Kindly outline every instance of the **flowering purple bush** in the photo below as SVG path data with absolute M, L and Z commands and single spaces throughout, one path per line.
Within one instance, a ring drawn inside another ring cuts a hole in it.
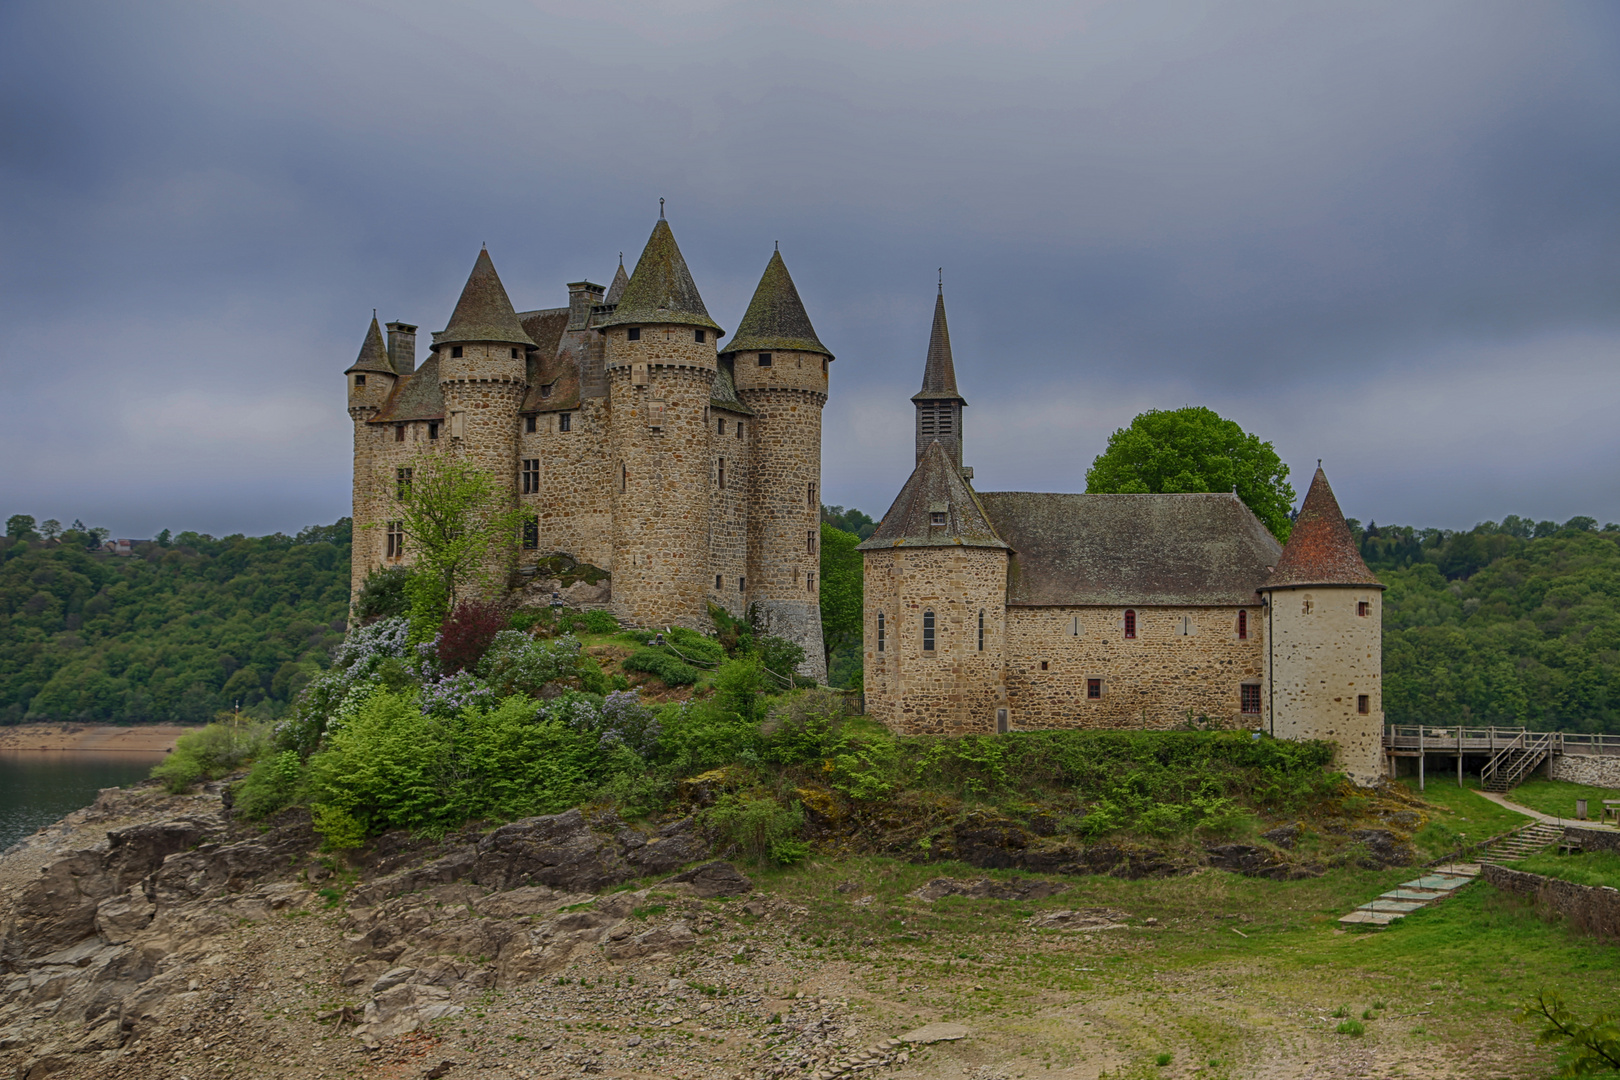
M 661 728 L 653 712 L 640 702 L 637 691 L 633 689 L 609 694 L 600 705 L 588 695 L 571 694 L 559 699 L 542 712 L 542 716 L 561 720 L 577 731 L 596 734 L 600 748 L 606 749 L 621 744 L 645 759 L 656 750 Z
M 540 641 L 522 632 L 507 630 L 495 634 L 477 669 L 498 696 L 505 697 L 518 692 L 538 699 L 545 685 L 577 676 L 581 646 L 577 638 L 565 634 L 550 642 Z
M 334 667 L 341 669 L 350 681 L 360 679 L 373 672 L 387 658 L 401 659 L 406 657 L 409 623 L 404 617 L 393 617 L 351 630 L 344 640 L 334 650 Z
M 423 685 L 420 697 L 421 709 L 424 715 L 458 715 L 470 707 L 486 709 L 496 703 L 497 697 L 490 687 L 468 671 L 460 671 Z

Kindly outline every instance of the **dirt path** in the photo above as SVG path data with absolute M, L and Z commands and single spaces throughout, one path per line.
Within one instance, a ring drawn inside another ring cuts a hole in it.
M 122 726 L 104 725 L 49 724 L 29 724 L 10 727 L 0 727 L 0 752 L 41 750 L 114 752 L 123 751 L 147 753 L 172 751 L 179 736 L 194 729 L 175 725 Z

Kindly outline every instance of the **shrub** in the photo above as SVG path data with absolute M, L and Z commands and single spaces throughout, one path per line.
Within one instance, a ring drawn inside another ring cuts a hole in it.
M 493 604 L 470 600 L 459 603 L 441 626 L 437 647 L 437 655 L 447 674 L 475 668 L 494 638 L 506 625 L 506 617 L 500 608 Z
M 362 625 L 386 618 L 409 616 L 411 603 L 405 587 L 409 572 L 406 567 L 376 567 L 367 575 L 353 605 L 354 617 Z
M 257 759 L 247 779 L 237 786 L 233 794 L 233 807 L 251 821 L 268 817 L 298 802 L 303 779 L 303 762 L 297 751 L 285 750 L 278 753 L 263 755 Z
M 713 666 L 723 662 L 725 658 L 725 649 L 718 641 L 683 627 L 675 627 L 668 631 L 665 638 L 674 648 L 689 659 Z
M 497 696 L 504 697 L 519 693 L 538 698 L 545 685 L 577 676 L 580 656 L 580 642 L 570 634 L 544 643 L 517 630 L 504 630 L 495 634 L 478 665 L 478 673 Z
M 729 661 L 721 666 L 715 677 L 716 694 L 714 701 L 723 709 L 734 713 L 746 723 L 757 724 L 764 718 L 768 703 L 765 695 L 771 684 L 759 661 L 752 656 L 742 656 Z
M 696 700 L 684 703 L 673 703 L 658 711 L 658 719 L 661 729 L 657 757 L 680 772 L 725 765 L 758 751 L 761 741 L 759 725 L 722 706 L 717 700 Z
M 793 862 L 804 857 L 808 850 L 799 837 L 804 825 L 804 814 L 798 803 L 785 807 L 772 799 L 726 794 L 705 814 L 705 821 L 723 843 L 735 845 L 743 856 L 753 862 L 762 862 L 769 856 L 778 861 Z
M 575 612 L 565 615 L 561 621 L 564 626 L 594 634 L 613 634 L 621 628 L 619 622 L 610 612 L 598 610 Z
M 537 626 L 547 628 L 551 627 L 553 620 L 550 610 L 546 608 L 528 607 L 519 610 L 511 614 L 507 624 L 510 629 L 525 632 L 533 630 Z
M 806 654 L 803 647 L 784 638 L 771 636 L 759 638 L 756 643 L 755 651 L 761 662 L 768 670 L 785 678 L 791 678 L 799 666 L 804 662 Z
M 352 630 L 333 651 L 333 665 L 349 680 L 361 679 L 371 674 L 387 659 L 405 659 L 408 655 L 408 621 L 401 617 L 391 617 Z
M 621 744 L 643 758 L 650 758 L 657 748 L 661 727 L 654 713 L 642 704 L 636 690 L 610 693 L 600 702 L 584 694 L 572 694 L 553 702 L 545 711 L 546 716 L 563 721 L 576 730 L 597 737 L 599 747 L 608 748 Z
M 1361 1021 L 1350 1019 L 1339 1022 L 1336 1028 L 1336 1033 L 1358 1037 L 1363 1036 L 1366 1030 L 1365 1026 Z
M 626 670 L 643 672 L 654 675 L 670 687 L 695 684 L 699 677 L 699 672 L 688 664 L 661 650 L 649 647 L 636 650 L 620 664 Z
M 163 782 L 171 793 L 180 794 L 197 782 L 218 779 L 234 771 L 260 754 L 267 745 L 266 732 L 262 726 L 213 723 L 198 731 L 189 732 L 179 737 L 175 750 L 152 770 L 151 776 Z

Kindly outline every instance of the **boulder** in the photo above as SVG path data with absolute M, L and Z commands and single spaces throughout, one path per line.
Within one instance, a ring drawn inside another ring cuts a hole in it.
M 685 922 L 676 922 L 665 926 L 656 927 L 626 940 L 608 943 L 605 954 L 611 959 L 618 960 L 673 954 L 689 949 L 696 943 L 696 936 Z
M 113 944 L 124 944 L 151 923 L 157 905 L 148 898 L 138 885 L 133 885 L 125 892 L 101 901 L 96 908 L 95 926 L 102 939 Z
M 470 877 L 481 885 L 504 889 L 522 885 L 543 885 L 575 892 L 594 892 L 616 885 L 629 877 L 611 845 L 592 832 L 578 808 L 560 814 L 524 819 L 498 828 L 478 843 L 476 859 Z
M 704 898 L 747 894 L 753 890 L 753 883 L 732 864 L 724 861 L 714 861 L 694 868 L 666 879 L 658 884 L 686 884 L 692 887 L 694 895 Z

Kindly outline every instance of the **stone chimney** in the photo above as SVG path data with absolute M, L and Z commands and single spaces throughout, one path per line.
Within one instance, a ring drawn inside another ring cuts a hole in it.
M 603 303 L 606 287 L 587 281 L 568 283 L 569 297 L 569 316 L 567 330 L 572 331 L 586 330 L 593 306 Z
M 416 338 L 417 326 L 398 322 L 387 323 L 388 336 L 387 350 L 390 362 L 400 376 L 409 376 L 414 372 L 416 360 Z

